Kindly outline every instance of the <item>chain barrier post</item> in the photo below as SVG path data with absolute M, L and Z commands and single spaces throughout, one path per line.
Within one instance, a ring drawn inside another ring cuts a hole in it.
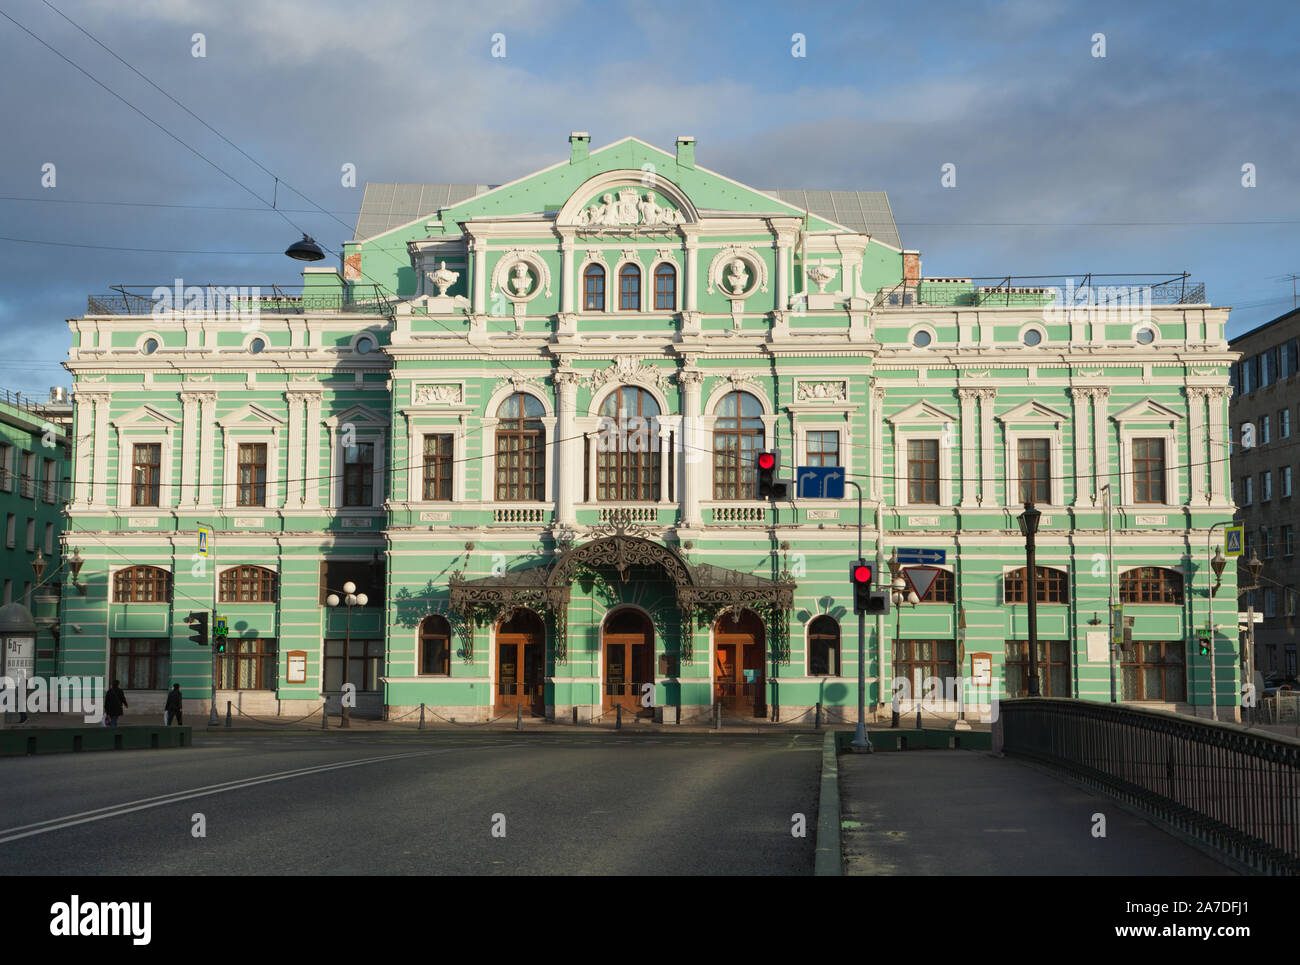
M 423 731 L 425 728 L 425 703 L 422 701 L 420 705 L 420 713 L 418 729 Z
M 327 729 L 327 722 L 328 718 L 327 707 L 327 702 L 323 701 L 321 713 L 322 713 L 322 718 L 321 729 L 323 730 Z
M 820 729 L 822 722 L 822 702 L 818 701 L 816 705 L 815 720 L 815 729 Z
M 719 700 L 715 704 L 715 716 L 716 724 L 715 729 L 720 730 L 721 728 L 722 717 L 721 712 L 721 704 Z
M 232 727 L 232 702 L 227 699 L 226 720 L 225 725 L 227 729 Z
M 516 708 L 516 715 L 515 730 L 520 731 L 522 728 L 522 703 L 517 703 Z
M 622 730 L 622 705 L 618 704 L 616 707 L 616 730 Z

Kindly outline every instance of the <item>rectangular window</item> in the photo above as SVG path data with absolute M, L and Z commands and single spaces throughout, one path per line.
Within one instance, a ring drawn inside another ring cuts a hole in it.
M 1296 374 L 1300 367 L 1297 352 L 1299 346 L 1296 339 L 1292 339 L 1282 345 L 1282 377 L 1286 378 Z
M 21 459 L 21 496 L 29 498 L 35 496 L 35 455 L 31 452 L 23 452 Z
M 166 638 L 133 639 L 113 638 L 112 643 L 112 678 L 120 680 L 123 690 L 165 690 L 170 688 L 170 641 Z
M 44 486 L 43 498 L 45 502 L 53 504 L 58 501 L 58 462 L 54 459 L 46 458 L 44 462 L 43 472 Z
M 452 500 L 453 434 L 440 434 L 424 436 L 423 489 L 423 500 L 448 501 Z
M 1273 588 L 1266 588 L 1264 592 L 1264 610 L 1263 614 L 1266 619 L 1271 619 L 1276 617 L 1276 590 Z
M 44 553 L 50 556 L 54 551 L 54 532 L 55 528 L 53 522 L 46 522 L 44 532 Z
M 1122 666 L 1123 700 L 1186 701 L 1185 644 L 1181 641 L 1134 641 L 1129 652 L 1124 654 Z
M 933 677 L 946 681 L 956 677 L 956 646 L 953 640 L 913 640 L 897 640 L 894 666 L 895 676 L 906 679 L 909 683 L 911 698 L 916 699 L 924 695 L 920 688 L 926 678 Z M 944 695 L 940 692 L 936 697 L 942 699 Z
M 1242 506 L 1253 506 L 1253 476 L 1248 475 L 1242 478 Z
M 839 452 L 839 433 L 835 431 L 809 431 L 806 436 L 807 448 L 807 465 L 821 467 L 836 467 L 841 466 Z
M 15 548 L 16 536 L 16 516 L 11 513 L 7 515 L 5 537 L 5 544 L 7 548 L 11 549 Z
M 1294 585 L 1289 585 L 1284 588 L 1284 615 L 1288 617 L 1294 617 L 1296 614 L 1296 589 Z
M 5 579 L 3 582 L 3 603 L 6 605 L 13 602 L 12 596 L 13 590 L 13 586 L 12 579 Z
M 1253 376 L 1253 359 L 1245 359 L 1240 364 L 1240 393 L 1244 395 L 1250 393 L 1254 389 L 1256 381 Z
M 132 506 L 143 507 L 158 507 L 160 503 L 160 443 L 149 443 L 145 444 L 134 444 L 132 448 Z
M 1294 555 L 1294 530 L 1292 524 L 1286 524 L 1281 527 L 1282 533 L 1282 542 L 1283 556 L 1290 557 Z
M 1271 443 L 1271 421 L 1268 415 L 1261 416 L 1261 435 L 1260 444 L 1265 445 Z
M 1290 426 L 1290 408 L 1278 411 L 1279 438 L 1289 438 L 1291 433 Z
M 1134 502 L 1139 503 L 1165 503 L 1165 440 L 1157 438 L 1141 438 L 1133 440 Z
M 355 445 L 344 447 L 344 481 L 343 504 L 347 507 L 368 507 L 373 505 L 373 485 L 374 443 L 359 443 Z
M 1029 501 L 1045 504 L 1050 502 L 1050 480 L 1049 439 L 1023 439 L 1018 441 L 1019 490 L 1018 501 L 1022 503 Z
M 277 648 L 275 639 L 242 639 L 230 640 L 226 654 L 217 655 L 217 689 L 232 690 L 272 690 L 276 689 L 277 667 Z
M 1272 533 L 1270 527 L 1262 527 L 1260 530 L 1260 555 L 1266 560 L 1272 559 L 1273 553 L 1273 548 Z
M 938 454 L 939 440 L 909 440 L 907 453 L 908 461 L 908 503 L 916 505 L 926 504 L 939 505 L 939 467 Z
M 13 454 L 13 447 L 7 443 L 0 443 L 0 491 L 7 492 L 12 492 L 14 487 L 11 466 L 11 462 Z
M 383 674 L 384 640 L 352 639 L 348 649 L 348 668 L 347 681 L 343 680 L 343 671 L 345 639 L 326 639 L 325 644 L 325 692 L 340 692 L 344 682 L 353 684 L 359 692 L 377 692 L 380 687 L 380 678 Z
M 1265 503 L 1271 501 L 1272 495 L 1272 488 L 1271 483 L 1272 479 L 1272 475 L 1271 471 L 1264 471 L 1261 475 L 1260 497 L 1261 501 Z
M 27 552 L 35 552 L 36 548 L 36 519 L 28 519 L 26 525 L 26 548 Z
M 1041 696 L 1048 697 L 1068 698 L 1072 696 L 1070 684 L 1070 654 L 1068 641 L 1050 641 L 1038 640 L 1037 645 L 1038 676 Z M 1006 640 L 1005 645 L 1004 672 L 1007 698 L 1028 696 L 1028 643 L 1023 640 Z
M 237 505 L 243 507 L 266 506 L 267 459 L 267 445 L 263 443 L 240 443 L 238 447 L 238 490 Z
M 1286 466 L 1280 470 L 1281 478 L 1281 498 L 1289 498 L 1292 494 L 1292 467 Z

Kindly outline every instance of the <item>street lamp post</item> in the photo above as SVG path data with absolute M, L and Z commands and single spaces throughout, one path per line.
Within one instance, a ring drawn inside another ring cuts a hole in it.
M 1018 517 L 1021 531 L 1026 540 L 1027 574 L 1026 578 L 1028 609 L 1028 632 L 1029 666 L 1028 696 L 1034 697 L 1040 696 L 1037 655 L 1037 628 L 1036 624 L 1037 610 L 1037 591 L 1035 538 L 1041 517 L 1041 512 L 1035 509 L 1033 500 L 1024 503 L 1024 511 Z
M 1254 658 L 1255 636 L 1254 607 L 1253 596 L 1248 596 L 1247 619 L 1247 671 L 1250 683 L 1254 685 Z M 1259 577 L 1263 565 L 1254 549 L 1252 548 L 1251 557 L 1246 565 L 1252 581 L 1250 589 L 1253 593 L 1259 586 Z
M 365 593 L 357 593 L 355 584 L 350 581 L 344 583 L 342 599 L 337 593 L 330 593 L 326 598 L 326 604 L 333 609 L 342 605 L 346 607 L 345 640 L 341 687 L 341 707 L 340 728 L 350 727 L 349 708 L 347 695 L 348 675 L 350 659 L 350 617 L 353 607 L 363 607 L 369 602 Z
M 898 560 L 896 548 L 886 562 L 890 575 L 890 586 L 891 602 L 896 618 L 896 626 L 894 640 L 894 660 L 898 660 L 899 637 L 901 625 L 901 605 L 905 602 L 914 607 L 920 599 L 915 592 L 906 590 L 906 581 L 902 571 L 902 567 Z M 900 721 L 900 709 L 896 686 L 891 686 L 891 728 L 898 728 Z M 918 682 L 918 692 L 920 687 Z

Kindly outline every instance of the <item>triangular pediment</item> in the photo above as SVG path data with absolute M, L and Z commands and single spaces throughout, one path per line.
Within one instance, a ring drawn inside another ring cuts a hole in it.
M 116 428 L 148 428 L 152 427 L 161 428 L 175 427 L 179 425 L 179 421 L 151 404 L 144 404 L 123 414 L 111 422 Z
M 349 423 L 375 426 L 388 427 L 390 419 L 386 415 L 363 405 L 355 405 L 341 413 L 324 420 L 327 425 L 334 427 Z
M 285 420 L 254 403 L 249 403 L 217 420 L 218 424 L 223 428 L 246 428 L 265 427 L 269 428 L 285 425 Z
M 1117 422 L 1140 422 L 1167 423 L 1183 419 L 1182 414 L 1148 397 L 1116 413 L 1111 417 Z
M 1068 414 L 1057 410 L 1036 400 L 1030 400 L 1015 407 L 995 417 L 1005 424 L 1057 425 L 1069 419 Z
M 955 413 L 941 408 L 927 401 L 922 400 L 904 408 L 898 412 L 886 417 L 886 421 L 896 424 L 933 423 L 941 424 L 954 421 L 957 417 Z

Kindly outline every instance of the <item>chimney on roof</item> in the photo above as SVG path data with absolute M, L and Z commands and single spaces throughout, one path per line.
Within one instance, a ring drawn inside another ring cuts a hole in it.
M 589 155 L 590 137 L 589 132 L 573 131 L 569 136 L 571 151 L 570 164 L 578 163 L 587 159 Z
M 695 165 L 695 136 L 677 136 L 676 143 L 676 159 L 679 167 L 693 169 Z
M 918 285 L 921 277 L 921 260 L 919 250 L 903 250 L 903 280 L 905 285 Z

